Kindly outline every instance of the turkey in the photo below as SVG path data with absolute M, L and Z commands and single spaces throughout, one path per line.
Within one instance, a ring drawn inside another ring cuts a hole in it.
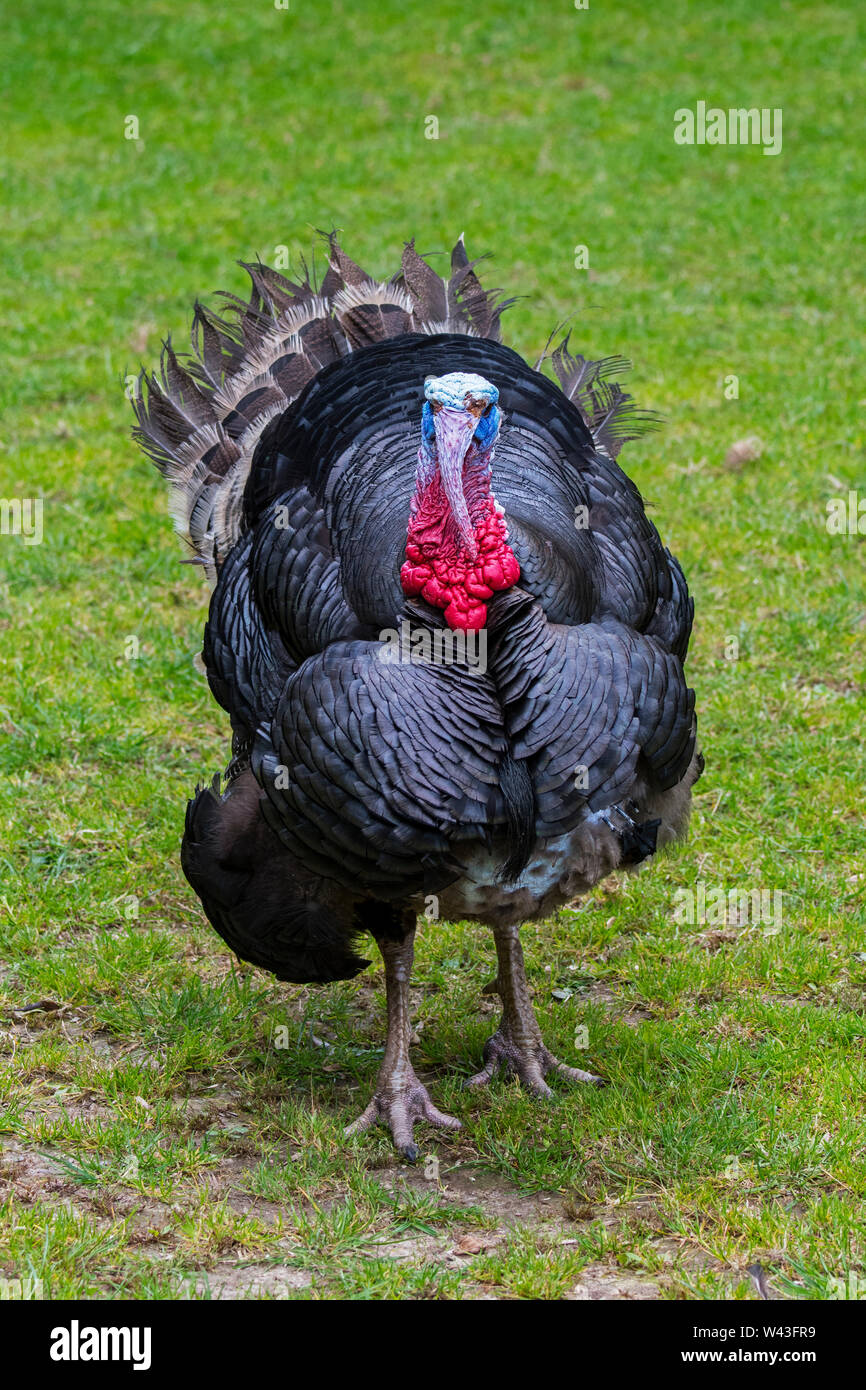
M 646 516 L 639 492 L 615 461 L 621 445 L 653 423 L 612 380 L 627 364 L 621 357 L 592 362 L 570 352 L 568 336 L 533 368 L 500 341 L 501 295 L 484 289 L 460 238 L 442 278 L 409 242 L 395 277 L 377 281 L 349 259 L 333 234 L 324 241 L 328 267 L 319 285 L 306 267 L 296 282 L 260 263 L 245 266 L 253 284 L 248 302 L 227 294 L 222 314 L 196 304 L 190 355 L 165 344 L 159 373 L 140 375 L 135 436 L 168 480 L 176 526 L 213 586 L 202 656 L 212 694 L 231 718 L 232 756 L 224 778 L 197 792 L 187 807 L 181 864 L 212 925 L 237 956 L 291 983 L 349 980 L 370 963 L 359 954 L 362 936 L 373 936 L 385 964 L 388 1038 L 373 1098 L 347 1133 L 385 1122 L 403 1156 L 414 1162 L 416 1122 L 457 1129 L 458 1121 L 437 1109 L 411 1066 L 408 994 L 418 916 L 483 923 L 493 930 L 502 1016 L 470 1088 L 510 1073 L 536 1096 L 551 1096 L 547 1077 L 603 1085 L 601 1078 L 563 1063 L 545 1047 L 533 1009 L 518 935 L 521 923 L 544 918 L 618 868 L 638 864 L 686 829 L 692 785 L 702 771 L 692 693 L 682 674 L 694 611 L 682 571 Z

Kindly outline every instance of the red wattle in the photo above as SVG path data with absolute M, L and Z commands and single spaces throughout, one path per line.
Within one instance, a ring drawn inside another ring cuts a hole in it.
M 445 620 L 452 629 L 475 632 L 486 626 L 487 602 L 494 592 L 512 587 L 520 576 L 519 565 L 507 542 L 506 523 L 491 494 L 476 500 L 470 508 L 477 551 L 476 559 L 471 559 L 454 527 L 438 473 L 417 499 L 409 524 L 406 551 L 407 558 L 401 569 L 401 583 L 404 593 L 410 597 L 421 595 L 429 604 L 444 610 Z

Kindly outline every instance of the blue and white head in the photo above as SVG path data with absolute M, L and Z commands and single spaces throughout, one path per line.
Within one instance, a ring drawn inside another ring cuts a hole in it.
M 489 460 L 501 427 L 502 413 L 498 405 L 499 393 L 497 387 L 477 373 L 453 372 L 438 377 L 428 376 L 424 384 L 425 401 L 422 411 L 422 439 L 421 462 L 423 471 L 429 476 L 438 465 L 443 487 L 459 530 L 468 544 L 474 549 L 474 537 L 462 485 L 463 465 L 471 445 Z

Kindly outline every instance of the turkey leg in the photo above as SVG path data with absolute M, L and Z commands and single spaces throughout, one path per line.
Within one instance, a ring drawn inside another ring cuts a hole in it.
M 518 1076 L 522 1084 L 537 1097 L 549 1097 L 554 1094 L 544 1078 L 551 1072 L 557 1072 L 571 1081 L 605 1085 L 603 1078 L 560 1062 L 544 1045 L 530 997 L 518 927 L 494 928 L 498 962 L 498 975 L 492 988 L 500 995 L 503 1009 L 499 1030 L 486 1042 L 483 1054 L 485 1067 L 466 1082 L 467 1087 L 485 1086 L 494 1075 L 501 1071 Z
M 409 985 L 414 953 L 414 927 L 402 941 L 376 940 L 385 965 L 388 1031 L 384 1056 L 377 1080 L 374 1096 L 362 1115 L 345 1130 L 347 1135 L 363 1132 L 379 1121 L 389 1126 L 396 1146 L 407 1161 L 415 1163 L 419 1152 L 413 1138 L 413 1124 L 420 1120 L 445 1129 L 460 1129 L 460 1120 L 442 1113 L 434 1106 L 426 1089 L 415 1074 L 409 1056 Z

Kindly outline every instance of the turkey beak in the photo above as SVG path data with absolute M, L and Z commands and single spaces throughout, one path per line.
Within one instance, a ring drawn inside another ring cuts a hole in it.
M 463 463 L 478 422 L 476 418 L 467 411 L 448 407 L 443 407 L 434 413 L 433 420 L 436 438 L 438 464 L 443 486 L 458 530 L 471 559 L 475 559 L 477 554 L 475 537 L 463 489 Z

